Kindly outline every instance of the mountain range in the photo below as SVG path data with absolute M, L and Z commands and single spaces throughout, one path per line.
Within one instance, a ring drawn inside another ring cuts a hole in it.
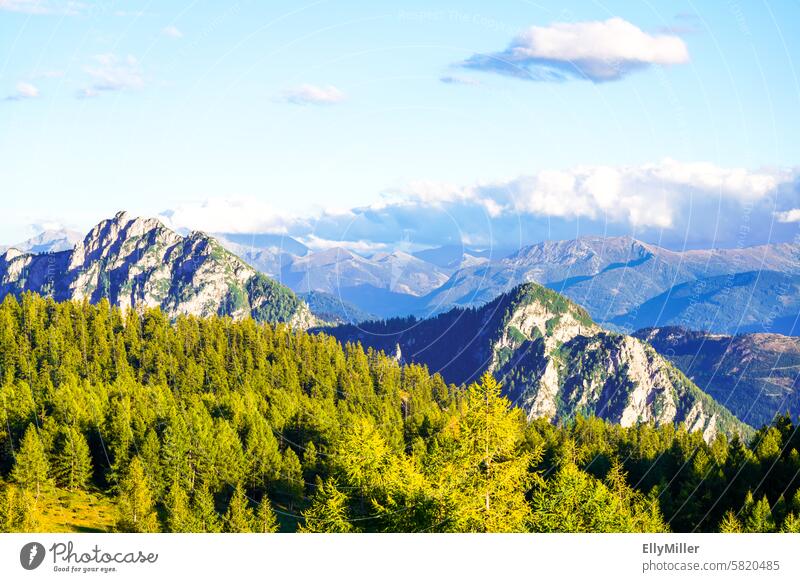
M 622 424 L 683 422 L 707 436 L 746 431 L 746 424 L 760 426 L 782 412 L 800 413 L 796 367 L 800 365 L 800 340 L 776 334 L 752 333 L 722 336 L 717 330 L 750 331 L 775 328 L 792 335 L 799 305 L 800 251 L 796 245 L 780 244 L 729 250 L 674 252 L 626 237 L 606 238 L 593 237 L 536 244 L 505 256 L 474 248 L 444 247 L 411 253 L 396 251 L 363 255 L 341 248 L 314 251 L 289 236 L 207 235 L 198 231 L 179 235 L 156 219 L 132 217 L 123 212 L 96 225 L 84 238 L 67 231 L 50 231 L 0 253 L 0 297 L 32 291 L 57 300 L 106 300 L 123 308 L 160 307 L 171 319 L 183 314 L 246 317 L 328 333 L 344 342 L 355 341 L 440 372 L 448 382 L 465 385 L 487 370 L 501 378 L 507 395 L 531 417 L 565 422 L 578 414 L 592 414 Z M 647 326 L 651 322 L 682 324 L 703 330 Z M 260 271 L 277 268 L 277 281 Z M 397 310 L 407 315 L 381 320 Z M 648 327 L 628 336 L 627 329 Z
M 647 327 L 677 326 L 725 334 L 768 332 L 790 335 L 800 334 L 796 324 L 800 307 L 800 244 L 784 243 L 729 249 L 674 251 L 628 237 L 583 237 L 571 240 L 542 242 L 514 251 L 450 245 L 408 253 L 399 249 L 366 254 L 340 247 L 314 250 L 288 235 L 220 233 L 212 236 L 220 245 L 258 271 L 292 289 L 330 322 L 348 322 L 413 315 L 421 319 L 456 307 L 481 306 L 522 283 L 537 282 L 562 293 L 586 309 L 595 321 L 610 329 L 628 332 Z M 14 247 L 28 254 L 63 250 L 80 237 L 66 230 L 43 234 Z
M 0 245 L 0 252 L 4 252 L 10 248 L 14 248 L 25 253 L 37 253 L 58 252 L 70 250 L 84 237 L 78 232 L 67 229 L 48 229 L 27 240 L 11 245 Z
M 767 331 L 794 335 L 800 295 L 800 244 L 784 243 L 729 249 L 674 251 L 628 237 L 582 237 L 574 240 L 541 242 L 512 252 L 453 246 L 428 249 L 411 254 L 399 251 L 365 256 L 343 248 L 308 251 L 296 256 L 284 246 L 258 249 L 252 246 L 244 257 L 255 266 L 271 265 L 265 272 L 299 293 L 318 292 L 329 294 L 367 317 L 430 316 L 457 306 L 479 306 L 525 282 L 537 282 L 562 293 L 587 309 L 594 320 L 609 328 L 629 332 L 645 327 L 679 325 L 720 333 Z

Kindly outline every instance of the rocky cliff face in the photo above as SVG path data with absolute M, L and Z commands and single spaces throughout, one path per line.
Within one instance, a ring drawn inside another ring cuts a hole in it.
M 263 321 L 291 323 L 300 327 L 308 327 L 316 323 L 307 308 L 290 290 L 267 278 L 221 247 L 217 240 L 196 231 L 183 238 L 155 219 L 136 218 L 120 213 L 97 225 L 71 250 L 58 253 L 27 254 L 11 249 L 0 256 L 0 296 L 31 291 L 59 300 L 84 299 L 94 302 L 104 298 L 124 309 L 159 307 L 172 318 L 184 314 L 207 315 L 228 315 L 238 319 L 249 315 Z
M 578 414 L 595 415 L 626 426 L 647 422 L 658 424 L 685 423 L 690 430 L 699 430 L 708 441 L 719 433 L 747 432 L 747 428 L 648 345 L 637 338 L 607 331 L 595 324 L 584 310 L 562 296 L 530 282 L 478 309 L 454 310 L 429 320 L 401 319 L 335 328 L 330 332 L 342 341 L 357 341 L 393 354 L 399 345 L 403 360 L 422 363 L 443 374 L 446 380 L 458 383 L 470 382 L 488 369 L 501 379 L 506 395 L 531 418 L 545 418 L 555 422 L 567 421 Z

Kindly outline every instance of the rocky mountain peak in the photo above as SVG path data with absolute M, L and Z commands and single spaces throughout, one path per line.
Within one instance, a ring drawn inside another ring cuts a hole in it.
M 262 321 L 293 323 L 305 327 L 316 324 L 307 307 L 287 288 L 259 273 L 201 231 L 183 237 L 163 225 L 158 219 L 134 217 L 120 211 L 115 216 L 96 225 L 73 250 L 53 255 L 18 255 L 7 251 L 4 263 L 0 263 L 0 297 L 10 293 L 18 295 L 28 290 L 60 300 L 87 299 L 93 302 L 105 299 L 122 308 L 140 310 L 150 307 L 159 307 L 171 318 L 187 314 L 202 316 L 227 315 L 236 318 L 251 316 Z

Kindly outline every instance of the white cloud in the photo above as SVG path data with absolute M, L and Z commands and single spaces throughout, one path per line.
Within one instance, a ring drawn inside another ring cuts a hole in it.
M 317 105 L 329 105 L 342 102 L 347 97 L 344 93 L 333 85 L 323 86 L 318 86 L 305 84 L 298 87 L 285 91 L 282 96 L 283 100 L 293 104 L 304 105 L 312 104 Z
M 326 210 L 301 218 L 281 213 L 256 199 L 236 200 L 217 199 L 200 203 L 187 203 L 165 214 L 173 227 L 220 232 L 289 234 L 316 248 L 342 246 L 357 250 L 388 248 L 403 240 L 414 247 L 464 243 L 513 247 L 545 239 L 572 238 L 587 234 L 628 234 L 668 245 L 708 246 L 741 244 L 742 234 L 746 229 L 748 241 L 761 242 L 764 236 L 782 237 L 788 226 L 772 230 L 774 208 L 792 209 L 778 215 L 779 222 L 800 221 L 800 172 L 793 170 L 752 171 L 697 162 L 664 161 L 632 166 L 584 166 L 561 170 L 548 170 L 512 179 L 466 186 L 426 181 L 415 182 L 400 190 L 389 191 L 369 206 L 333 211 Z
M 690 212 L 693 204 L 731 200 L 741 205 L 762 199 L 786 179 L 784 175 L 749 171 L 739 168 L 723 168 L 707 163 L 685 163 L 667 159 L 659 163 L 625 167 L 580 167 L 567 171 L 545 172 L 511 181 L 504 186 L 512 192 L 512 203 L 517 210 L 538 215 L 571 218 L 609 219 L 636 227 L 668 228 L 675 225 L 680 212 Z
M 83 69 L 91 79 L 90 85 L 84 87 L 77 96 L 85 98 L 97 96 L 105 92 L 111 92 L 142 88 L 145 84 L 137 58 L 130 56 L 121 58 L 114 54 L 101 54 L 95 56 L 92 64 Z
M 795 223 L 800 222 L 800 208 L 794 208 L 786 211 L 776 212 L 775 215 L 779 223 Z
M 592 21 L 572 23 L 555 23 L 548 26 L 532 26 L 516 37 L 504 51 L 491 54 L 476 54 L 463 63 L 464 67 L 504 74 L 532 80 L 563 80 L 567 78 L 580 78 L 598 82 L 618 80 L 632 72 L 653 65 L 671 65 L 689 62 L 688 48 L 680 37 L 670 34 L 649 34 L 622 18 L 616 17 L 603 21 Z
M 327 250 L 337 248 L 345 248 L 365 256 L 378 252 L 391 250 L 389 246 L 385 243 L 379 243 L 362 240 L 332 240 L 319 237 L 313 234 L 303 236 L 298 236 L 298 239 L 306 246 L 314 250 Z
M 162 213 L 158 216 L 164 223 L 174 229 L 197 230 L 212 233 L 285 233 L 287 225 L 293 220 L 286 215 L 278 212 L 271 206 L 254 198 L 210 198 L 200 202 L 186 202 Z
M 162 29 L 161 33 L 164 36 L 176 39 L 180 39 L 184 36 L 182 32 L 177 27 L 173 25 L 169 25 Z
M 5 100 L 10 101 L 18 101 L 37 98 L 40 94 L 39 89 L 32 84 L 24 81 L 21 81 L 16 84 L 14 92 L 6 97 Z

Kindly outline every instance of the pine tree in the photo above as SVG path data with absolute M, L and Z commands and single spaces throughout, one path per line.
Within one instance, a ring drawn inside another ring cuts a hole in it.
M 295 452 L 291 448 L 287 447 L 282 455 L 281 468 L 281 480 L 280 485 L 282 493 L 289 496 L 292 500 L 297 499 L 302 497 L 304 488 L 304 482 L 301 463 Z
M 312 533 L 348 533 L 356 531 L 348 517 L 348 497 L 339 490 L 336 481 L 332 479 L 324 482 L 318 478 L 316 486 L 317 491 L 313 497 L 311 505 L 302 513 L 303 521 L 299 528 L 299 532 Z
M 784 533 L 800 533 L 800 519 L 793 512 L 789 512 L 783 521 L 780 531 Z
M 120 484 L 117 504 L 118 508 L 118 515 L 116 527 L 118 531 L 134 533 L 150 533 L 159 531 L 158 519 L 154 509 L 154 504 L 143 466 L 139 457 L 135 456 L 129 463 L 127 472 Z
M 237 485 L 231 498 L 228 508 L 224 517 L 224 531 L 231 533 L 253 533 L 255 530 L 255 518 L 252 508 L 250 508 L 244 490 L 241 485 Z
M 748 492 L 744 505 L 740 513 L 742 517 L 743 527 L 743 532 L 754 533 L 765 533 L 775 531 L 775 522 L 766 495 L 756 502 L 751 492 Z
M 50 468 L 44 448 L 35 425 L 30 424 L 22 440 L 20 448 L 15 457 L 15 463 L 12 474 L 12 479 L 18 483 L 22 488 L 32 490 L 37 501 L 43 489 L 50 485 L 49 473 Z
M 198 533 L 217 533 L 222 531 L 222 525 L 220 521 L 220 517 L 216 510 L 213 495 L 206 485 L 202 485 L 195 490 L 192 507 L 193 519 Z
M 16 531 L 20 520 L 20 513 L 17 499 L 18 497 L 17 488 L 11 485 L 6 486 L 0 499 L 0 532 L 10 533 Z
M 318 456 L 316 447 L 312 440 L 307 443 L 307 444 L 303 453 L 303 470 L 305 478 L 309 479 L 316 474 L 317 470 Z
M 255 518 L 255 529 L 257 533 L 275 533 L 279 531 L 279 527 L 275 513 L 272 508 L 270 501 L 266 494 L 264 494 L 258 506 Z
M 743 531 L 742 524 L 733 511 L 729 510 L 725 514 L 719 528 L 720 533 L 742 533 Z
M 85 488 L 92 475 L 92 466 L 89 448 L 84 435 L 74 427 L 68 427 L 63 430 L 60 440 L 60 451 L 55 455 L 53 470 L 57 484 L 72 491 Z
M 194 533 L 197 529 L 195 519 L 189 507 L 189 501 L 188 496 L 180 481 L 176 479 L 170 488 L 167 500 L 167 525 L 170 532 L 177 533 Z
M 485 373 L 479 383 L 471 385 L 467 391 L 465 407 L 452 446 L 442 450 L 441 469 L 436 478 L 452 509 L 448 518 L 453 531 L 476 532 L 525 532 L 530 510 L 525 494 L 533 480 L 528 466 L 534 461 L 534 455 L 521 449 L 524 419 L 501 394 L 500 386 L 490 373 Z
M 17 530 L 21 532 L 33 532 L 38 531 L 40 524 L 40 506 L 41 502 L 32 490 L 22 489 L 17 498 L 17 509 L 16 513 L 17 523 Z
M 246 458 L 248 462 L 247 472 L 248 476 L 247 482 L 250 486 L 259 488 L 266 489 L 270 482 L 278 478 L 280 473 L 281 459 L 278 442 L 265 420 L 258 415 L 251 425 L 247 435 L 246 444 Z

